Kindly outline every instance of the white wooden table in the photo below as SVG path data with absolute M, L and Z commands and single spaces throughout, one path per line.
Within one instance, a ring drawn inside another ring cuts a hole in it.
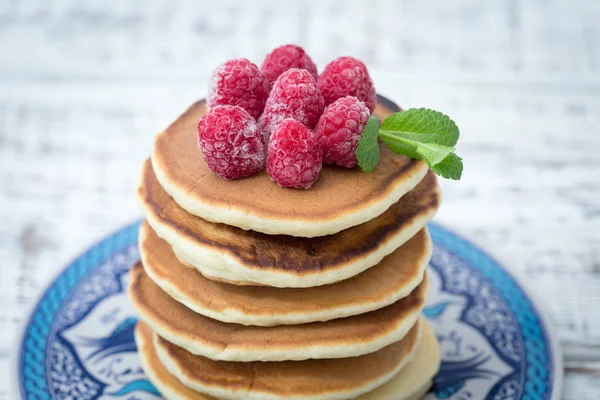
M 331 58 L 348 53 L 364 60 L 369 66 L 379 91 L 408 107 L 427 106 L 449 113 L 461 127 L 459 153 L 466 163 L 462 182 L 443 182 L 444 203 L 437 220 L 475 241 L 524 278 L 549 310 L 563 344 L 567 364 L 564 400 L 600 400 L 600 1 L 585 0 L 335 1 L 165 1 L 0 1 L 0 261 L 0 400 L 8 400 L 8 357 L 21 319 L 44 283 L 83 248 L 122 225 L 140 217 L 133 194 L 141 160 L 149 155 L 153 136 L 190 103 L 205 94 L 207 79 L 213 67 L 229 58 L 244 56 L 260 63 L 268 50 L 287 41 L 302 44 L 322 68 Z

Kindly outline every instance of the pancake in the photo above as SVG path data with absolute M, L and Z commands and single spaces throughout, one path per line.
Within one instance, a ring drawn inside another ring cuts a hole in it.
M 223 322 L 247 325 L 269 326 L 285 324 L 297 324 L 341 318 L 373 311 L 391 304 L 407 295 L 421 282 L 431 255 L 432 245 L 427 229 L 423 229 L 407 242 L 377 265 L 356 276 L 334 284 L 309 288 L 283 288 L 248 286 L 236 286 L 207 279 L 196 270 L 181 263 L 164 240 L 160 239 L 145 221 L 141 226 L 139 236 L 139 247 L 145 272 L 159 287 L 178 302 L 200 314 Z
M 268 235 L 221 224 L 215 224 L 187 213 L 164 191 L 156 179 L 151 164 L 147 161 L 143 166 L 138 193 L 138 199 L 148 222 L 155 232 L 172 246 L 177 256 L 187 264 L 195 267 L 205 276 L 230 282 L 262 284 L 277 287 L 311 287 L 340 281 L 351 277 L 375 265 L 403 244 L 425 226 L 434 215 L 440 203 L 440 195 L 435 174 L 429 172 L 419 185 L 381 215 L 361 225 L 344 230 L 333 235 L 315 238 L 300 238 L 282 235 Z
M 431 381 L 427 382 L 412 395 L 405 399 L 406 400 L 422 400 L 427 393 L 428 393 L 430 388 L 432 387 L 433 383 L 434 382 Z M 391 400 L 395 400 L 398 398 L 394 395 L 390 396 L 392 397 L 390 397 L 385 398 Z
M 302 399 L 342 399 L 353 398 L 376 388 L 387 382 L 413 358 L 420 338 L 423 322 L 418 322 L 410 331 L 404 339 L 373 353 L 353 358 L 295 361 L 239 363 L 235 362 L 216 361 L 200 356 L 196 356 L 154 334 L 154 344 L 158 358 L 164 367 L 184 385 L 190 388 L 219 398 L 256 400 L 289 398 Z
M 350 169 L 333 166 L 324 166 L 319 178 L 310 190 L 300 190 L 280 187 L 271 181 L 265 171 L 244 179 L 226 181 L 209 170 L 197 146 L 197 123 L 206 112 L 205 101 L 195 103 L 164 131 L 156 135 L 152 157 L 152 163 L 158 180 L 165 190 L 185 210 L 206 220 L 264 233 L 308 237 L 329 235 L 366 222 L 380 215 L 419 183 L 428 171 L 427 165 L 422 161 L 395 154 L 381 144 L 379 165 L 370 173 L 365 173 L 358 168 Z M 380 97 L 374 114 L 382 120 L 399 109 L 388 100 L 384 101 Z
M 416 348 L 413 359 L 386 383 L 372 391 L 360 396 L 357 400 L 420 400 L 428 390 L 431 385 L 431 378 L 436 371 L 440 361 L 438 345 L 430 325 L 423 320 L 422 331 L 422 337 Z M 144 371 L 150 380 L 167 400 L 213 400 L 214 398 L 200 392 L 195 391 L 185 386 L 171 374 L 162 364 L 158 358 L 153 340 L 153 333 L 147 324 L 141 323 L 136 327 L 135 335 L 139 353 Z
M 398 396 L 406 396 L 406 400 L 417 400 L 422 398 L 432 385 L 433 378 L 439 369 L 441 360 L 439 346 L 437 339 L 429 323 L 423 323 L 422 336 L 414 357 L 405 367 L 388 382 L 380 387 L 357 398 L 357 400 L 396 400 L 403 397 Z
M 154 344 L 154 334 L 149 326 L 143 322 L 139 322 L 135 328 L 135 340 L 142 368 L 148 378 L 165 399 L 170 400 L 216 400 L 215 398 L 193 390 L 185 386 L 171 374 L 168 371 L 162 364 L 158 358 Z
M 393 304 L 375 311 L 351 317 L 298 325 L 282 325 L 270 327 L 247 326 L 220 322 L 196 313 L 176 301 L 160 289 L 145 273 L 140 263 L 132 267 L 129 291 L 130 297 L 141 319 L 149 325 L 157 334 L 194 354 L 201 355 L 214 360 L 239 361 L 272 361 L 351 357 L 374 352 L 404 337 L 418 319 L 423 306 L 428 287 L 427 278 L 409 295 Z

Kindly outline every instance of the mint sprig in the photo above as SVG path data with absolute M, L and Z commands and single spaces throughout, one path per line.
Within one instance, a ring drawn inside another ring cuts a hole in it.
M 379 162 L 379 155 L 380 151 L 378 142 L 379 126 L 379 122 L 377 118 L 373 116 L 371 116 L 368 121 L 363 132 L 357 148 L 356 154 L 359 166 L 364 171 L 372 171 Z
M 448 156 L 441 162 L 431 167 L 432 171 L 441 176 L 448 179 L 460 180 L 462 172 L 463 167 L 462 160 L 459 156 L 453 153 Z
M 379 150 L 378 137 L 391 150 L 397 154 L 402 154 L 415 159 L 422 159 L 437 174 L 445 178 L 459 180 L 461 176 L 463 167 L 461 158 L 455 154 L 455 146 L 459 137 L 459 130 L 455 123 L 447 116 L 441 113 L 430 109 L 420 108 L 395 113 L 384 120 L 378 129 L 378 119 L 371 115 L 359 142 L 356 154 L 359 165 L 363 171 L 368 172 L 373 171 L 379 160 Z

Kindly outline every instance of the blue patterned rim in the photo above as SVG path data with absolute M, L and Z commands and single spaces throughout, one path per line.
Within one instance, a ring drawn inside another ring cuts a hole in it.
M 559 400 L 561 395 L 563 375 L 562 362 L 562 355 L 559 342 L 552 334 L 548 320 L 538 304 L 534 304 L 529 291 L 512 275 L 506 270 L 492 257 L 462 237 L 436 224 L 430 223 L 428 227 L 435 246 L 444 248 L 450 253 L 463 260 L 489 280 L 510 306 L 510 310 L 518 325 L 521 334 L 523 358 L 525 362 L 520 377 L 523 395 L 519 398 L 532 400 L 545 399 Z M 467 306 L 460 319 L 466 323 L 471 325 L 466 314 Z M 435 251 L 431 263 L 433 268 L 437 270 Z M 494 392 L 500 395 L 499 382 Z
M 558 400 L 561 394 L 562 362 L 558 341 L 553 337 L 545 318 L 519 282 L 505 270 L 491 257 L 461 237 L 435 224 L 429 224 L 429 230 L 436 248 L 431 264 L 442 295 L 424 311 L 435 326 L 442 319 L 447 307 L 458 299 L 465 302 L 456 318 L 465 329 L 476 330 L 490 348 L 496 360 L 478 350 L 465 360 L 453 359 L 451 352 L 443 353 L 442 369 L 435 380 L 432 396 L 439 399 L 461 399 L 460 390 L 467 391 L 470 380 L 488 378 L 497 374 L 489 368 L 496 362 L 511 368 L 511 372 L 496 380 L 485 398 L 503 399 L 511 390 L 522 399 L 536 399 Z M 51 283 L 36 302 L 24 325 L 15 357 L 15 381 L 20 398 L 41 400 L 62 398 L 49 388 L 49 372 L 54 365 L 49 355 L 49 348 L 59 329 L 67 325 L 64 321 L 65 307 L 85 301 L 78 298 L 77 302 L 70 302 L 78 287 L 112 258 L 127 251 L 129 255 L 112 272 L 116 287 L 101 293 L 105 297 L 113 292 L 123 292 L 123 288 L 117 277 L 125 274 L 130 257 L 136 258 L 139 221 L 124 228 L 93 246 L 64 269 Z M 154 396 L 158 393 L 147 381 L 138 379 L 112 395 L 126 395 L 129 391 L 140 390 Z M 519 328 L 513 333 L 481 320 L 492 313 Z M 80 320 L 101 300 L 101 296 L 91 297 L 81 310 L 74 310 Z M 132 322 L 129 318 L 113 330 L 121 337 L 130 337 Z M 491 310 L 489 301 L 484 305 L 487 296 L 493 299 L 497 296 L 508 304 L 508 308 Z M 441 341 L 456 344 L 455 331 L 445 336 L 436 330 Z M 474 287 L 487 289 L 486 295 L 472 291 Z M 90 378 L 91 384 L 102 390 L 102 383 Z M 128 351 L 135 351 L 130 344 L 119 342 Z M 460 280 L 454 277 L 466 274 L 469 279 Z M 470 287 L 466 284 L 472 280 L 478 284 Z M 77 359 L 76 365 L 84 369 L 82 363 Z
M 53 398 L 49 392 L 46 378 L 47 364 L 46 360 L 48 341 L 56 314 L 65 303 L 73 288 L 92 270 L 106 261 L 116 252 L 137 243 L 140 222 L 135 222 L 116 232 L 97 243 L 79 256 L 58 275 L 40 297 L 29 316 L 19 342 L 16 372 L 19 376 L 12 381 L 17 383 L 19 387 L 18 392 L 22 399 L 33 400 L 48 400 Z

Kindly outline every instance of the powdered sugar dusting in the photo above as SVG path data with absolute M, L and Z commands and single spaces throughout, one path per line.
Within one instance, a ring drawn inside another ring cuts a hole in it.
M 261 128 L 267 138 L 279 123 L 287 118 L 291 118 L 300 122 L 311 129 L 315 126 L 324 108 L 324 100 L 318 88 L 313 76 L 307 71 L 293 68 L 281 74 L 275 83 L 266 103 L 265 110 L 259 121 Z
M 270 84 L 255 64 L 246 59 L 242 58 L 228 61 L 216 69 L 209 82 L 207 105 L 208 108 L 218 105 L 234 105 L 239 106 L 246 110 L 252 117 L 257 118 L 262 114 L 270 89 Z
M 271 84 L 275 82 L 278 77 L 284 72 L 292 68 L 306 69 L 316 80 L 318 77 L 317 68 L 315 64 L 302 47 L 296 45 L 288 44 L 277 48 L 267 55 L 261 67 L 261 71 Z
M 329 104 L 340 98 L 347 96 L 354 96 L 365 103 L 371 113 L 376 107 L 376 94 L 374 86 L 369 74 L 367 68 L 363 62 L 353 57 L 339 57 L 328 64 L 318 78 L 318 86 L 325 100 L 325 104 Z
M 208 90 L 208 95 L 206 101 L 207 107 L 209 108 L 217 104 L 214 104 L 213 99 L 218 97 L 218 88 L 220 80 L 220 77 L 226 73 L 226 69 L 224 64 L 215 69 L 209 81 Z
M 226 179 L 236 179 L 249 176 L 264 168 L 266 155 L 266 143 L 256 120 L 240 107 L 228 105 L 224 106 L 218 105 L 209 109 L 206 115 L 202 117 L 198 125 L 198 146 L 209 168 L 218 175 Z
M 313 132 L 297 120 L 287 118 L 279 123 L 273 132 L 268 148 L 267 166 L 267 172 L 270 178 L 281 186 L 308 189 L 318 179 L 322 166 L 322 150 Z
M 354 96 L 348 96 L 339 99 L 327 106 L 315 129 L 315 133 L 323 150 L 324 162 L 328 164 L 335 164 L 349 168 L 355 167 L 358 163 L 356 157 L 356 151 L 358 143 L 370 116 L 369 110 L 365 104 Z

